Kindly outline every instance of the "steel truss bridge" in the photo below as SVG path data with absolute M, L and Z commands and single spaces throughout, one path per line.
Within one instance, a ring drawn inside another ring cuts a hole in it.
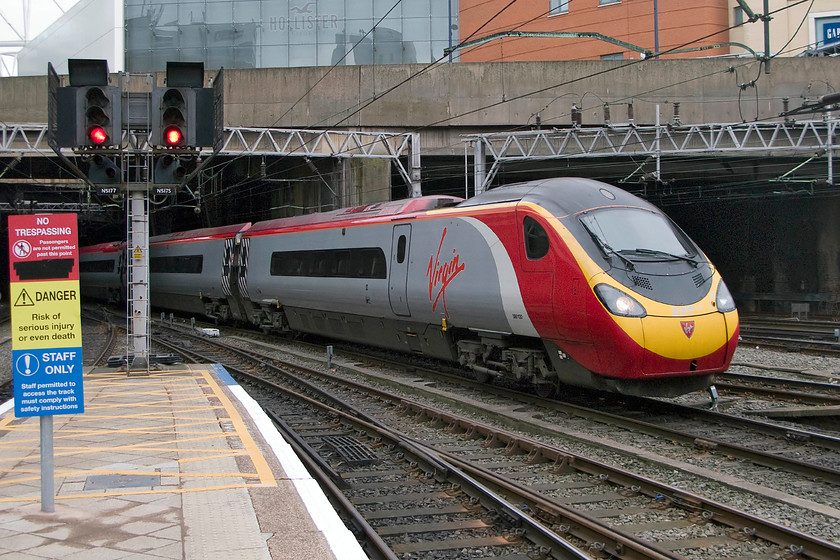
M 591 127 L 578 126 L 517 132 L 463 135 L 466 178 L 471 158 L 474 165 L 473 181 L 476 194 L 486 190 L 503 163 L 583 158 L 625 157 L 629 159 L 646 158 L 624 181 L 640 173 L 646 164 L 656 164 L 656 170 L 644 175 L 660 179 L 662 157 L 693 155 L 799 157 L 804 159 L 791 172 L 807 164 L 824 164 L 824 185 L 834 188 L 835 178 L 833 170 L 835 154 L 839 147 L 840 119 L 828 117 L 822 120 L 800 121 L 789 119 L 771 122 L 691 125 L 671 124 L 641 126 L 630 123 Z M 407 133 L 231 127 L 224 129 L 222 146 L 217 156 L 286 156 L 310 158 L 389 158 L 409 186 L 412 196 L 421 196 L 420 177 L 421 163 L 420 132 Z M 55 157 L 47 142 L 47 124 L 0 124 L 0 157 Z M 144 150 L 146 146 L 146 135 L 125 130 L 122 144 L 130 149 Z M 57 179 L 54 186 L 84 186 L 83 181 Z M 6 168 L 0 171 L 0 182 L 12 181 L 3 178 Z M 37 184 L 49 186 L 49 180 L 39 179 Z M 200 155 L 209 156 L 214 152 L 207 150 Z
M 369 158 L 388 159 L 392 161 L 402 177 L 411 188 L 412 196 L 420 196 L 420 133 L 407 133 L 317 130 L 233 127 L 224 129 L 221 149 L 214 155 L 229 156 L 288 156 L 310 158 Z M 47 141 L 48 129 L 47 124 L 14 124 L 0 123 L 0 156 L 24 157 L 39 156 L 51 157 L 55 156 Z M 123 145 L 130 151 L 144 151 L 148 149 L 147 134 L 128 130 L 123 133 Z M 200 155 L 205 157 L 215 153 L 211 150 L 203 150 Z M 84 186 L 83 181 L 71 181 L 78 186 Z M 404 166 L 402 158 L 408 160 L 409 167 Z M 38 184 L 46 184 L 46 180 L 39 180 Z M 0 169 L 0 181 L 4 171 Z M 72 150 L 65 150 L 71 156 Z
M 502 164 L 506 163 L 571 158 L 601 158 L 610 157 L 645 158 L 648 163 L 656 163 L 653 179 L 661 179 L 661 158 L 668 156 L 713 155 L 802 156 L 806 158 L 803 164 L 825 159 L 825 179 L 828 185 L 834 185 L 833 165 L 835 152 L 840 146 L 837 138 L 840 120 L 828 118 L 816 121 L 798 121 L 789 120 L 755 123 L 639 126 L 632 123 L 592 127 L 578 126 L 507 133 L 464 135 L 466 163 L 472 157 L 474 164 L 473 182 L 476 194 L 488 188 Z M 625 181 L 643 169 L 643 162 Z

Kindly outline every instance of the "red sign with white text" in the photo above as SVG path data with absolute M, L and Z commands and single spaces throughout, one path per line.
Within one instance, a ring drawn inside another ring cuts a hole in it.
M 77 218 L 75 214 L 10 215 L 8 221 L 13 374 L 16 417 L 80 413 L 84 412 L 82 342 L 79 288 Z
M 10 282 L 28 282 L 48 280 L 78 280 L 77 251 L 77 218 L 75 214 L 52 214 L 48 215 L 12 215 L 8 219 Z

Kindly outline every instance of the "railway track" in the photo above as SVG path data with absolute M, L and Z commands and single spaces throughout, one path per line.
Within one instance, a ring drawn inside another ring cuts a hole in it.
M 348 518 L 357 535 L 364 538 L 366 551 L 378 558 L 414 558 L 433 553 L 439 558 L 459 558 L 463 549 L 483 549 L 512 558 L 533 558 L 584 559 L 589 557 L 468 476 L 381 423 L 315 386 L 285 374 L 287 384 L 279 385 L 234 366 L 227 365 L 229 371 L 248 383 L 250 391 L 262 404 L 299 453 L 308 458 L 309 467 L 318 471 L 318 477 L 332 496 L 332 503 Z M 252 352 L 247 355 L 230 349 L 203 351 L 172 345 L 171 349 L 199 361 L 236 357 L 240 361 L 257 361 L 244 367 L 265 371 L 273 367 Z M 412 518 L 423 518 L 421 523 L 411 522 Z
M 829 384 L 817 384 L 825 391 L 819 391 L 810 383 L 723 373 L 721 386 L 724 397 L 720 410 L 705 410 L 704 405 L 684 405 L 666 400 L 624 398 L 614 395 L 599 397 L 590 392 L 570 393 L 565 400 L 542 400 L 519 392 L 514 399 L 550 411 L 557 424 L 578 429 L 584 439 L 594 425 L 604 425 L 629 430 L 655 438 L 669 445 L 679 441 L 685 456 L 712 451 L 717 455 L 740 459 L 772 469 L 792 473 L 833 484 L 840 484 L 840 448 L 837 434 L 815 432 L 807 425 L 797 425 L 794 418 L 782 423 L 761 419 L 762 407 L 749 416 L 726 413 L 733 405 L 726 397 L 731 394 L 744 395 L 752 401 L 756 395 L 768 395 L 776 404 L 812 402 L 815 407 L 834 403 L 839 389 Z M 510 388 L 471 382 L 456 374 L 452 375 L 420 365 L 411 365 L 410 369 L 431 378 L 452 383 L 455 391 L 464 386 L 468 397 L 478 393 L 503 402 L 510 402 L 513 397 Z M 342 348 L 342 353 L 363 361 L 372 359 L 364 351 Z M 278 339 L 246 331 L 236 331 L 242 335 L 275 344 Z M 396 368 L 406 367 L 406 360 L 389 360 L 377 355 L 373 360 L 385 362 Z M 646 439 L 644 445 L 650 446 L 657 443 Z M 672 454 L 674 449 L 664 449 L 663 454 Z M 478 414 L 483 405 L 479 404 L 475 409 Z M 757 472 L 756 478 L 763 478 L 763 474 Z M 767 389 L 759 388 L 763 383 Z
M 719 411 L 695 404 L 683 405 L 669 400 L 622 397 L 615 395 L 600 396 L 589 392 L 571 393 L 563 400 L 556 399 L 544 400 L 522 392 L 512 392 L 510 388 L 472 382 L 459 376 L 416 365 L 410 367 L 410 371 L 449 384 L 449 391 L 473 400 L 480 395 L 473 410 L 480 415 L 485 405 L 514 402 L 536 407 L 555 424 L 565 426 L 567 433 L 579 433 L 582 440 L 602 435 L 592 427 L 605 426 L 610 430 L 627 430 L 640 434 L 638 446 L 646 450 L 654 448 L 667 456 L 677 452 L 685 460 L 704 465 L 696 456 L 704 457 L 708 455 L 738 459 L 776 471 L 791 473 L 840 486 L 840 434 L 821 433 L 791 422 L 780 423 L 763 419 L 758 414 L 746 417 L 725 412 L 732 404 L 724 398 Z M 746 377 L 733 374 L 727 377 L 730 381 L 722 385 L 727 393 L 740 391 L 752 399 L 752 388 L 763 378 L 755 379 L 750 386 L 737 386 L 732 380 Z M 793 395 L 785 393 L 785 386 L 780 386 L 776 395 L 785 394 L 788 402 L 800 402 L 799 393 L 807 395 L 804 383 L 798 383 Z M 370 360 L 370 356 L 344 349 L 343 353 L 362 361 Z M 406 361 L 387 362 L 394 368 L 405 368 Z M 753 477 L 763 480 L 767 474 L 759 471 Z M 824 403 L 827 398 L 814 396 L 814 402 Z M 679 443 L 681 450 L 673 449 L 674 443 Z M 840 499 L 840 495 L 832 492 L 830 496 Z
M 698 547 L 715 546 L 715 558 L 740 557 L 768 557 L 808 549 L 810 554 L 827 544 L 826 558 L 839 553 L 831 544 L 810 537 L 785 533 L 776 525 L 730 509 L 705 498 L 604 465 L 580 455 L 487 425 L 429 406 L 384 393 L 366 386 L 340 390 L 348 393 L 339 400 L 358 400 L 363 394 L 362 403 L 352 405 L 350 409 L 366 408 L 376 403 L 376 413 L 366 412 L 370 417 L 388 417 L 387 425 L 397 425 L 403 436 L 432 449 L 439 457 L 478 478 L 503 472 L 509 475 L 492 483 L 490 478 L 482 478 L 484 485 L 513 492 L 512 503 L 525 503 L 532 516 L 554 520 L 549 525 L 588 551 L 616 555 L 629 545 L 622 540 L 603 535 L 584 537 L 588 530 L 579 532 L 581 511 L 596 511 L 596 516 L 585 512 L 583 517 L 594 517 L 597 525 L 615 530 L 616 519 L 622 519 L 617 530 L 622 539 L 640 540 L 642 544 L 669 542 L 666 546 L 654 546 L 667 558 L 689 558 Z M 507 420 L 501 412 L 493 424 L 507 422 L 539 436 L 557 435 L 559 423 L 543 410 L 515 413 L 524 403 L 507 398 Z M 231 363 L 230 349 L 224 349 L 225 355 L 202 358 Z M 665 515 L 657 510 L 651 522 L 651 508 L 664 504 Z M 259 355 L 260 369 L 268 368 L 268 358 Z M 487 412 L 495 407 L 479 402 L 476 407 Z M 390 409 L 402 410 L 396 419 L 386 410 Z M 466 399 L 450 395 L 462 407 Z M 333 375 L 330 383 L 346 383 Z M 700 454 L 710 454 L 710 450 L 700 448 Z M 441 396 L 426 397 L 441 402 Z M 678 512 L 674 517 L 660 517 Z M 523 417 L 532 417 L 529 424 Z M 638 534 L 647 535 L 647 542 Z M 347 411 L 352 417 L 359 413 Z M 470 418 L 477 415 L 468 411 Z
M 773 469 L 778 469 L 834 484 L 840 484 L 840 448 L 837 434 L 819 433 L 791 422 L 781 424 L 760 418 L 760 409 L 751 418 L 727 413 L 732 404 L 728 395 L 739 395 L 752 399 L 757 395 L 767 395 L 781 407 L 786 403 L 811 403 L 815 406 L 833 405 L 840 392 L 840 388 L 830 384 L 790 381 L 737 374 L 723 374 L 719 385 L 724 396 L 719 410 L 707 410 L 703 404 L 682 405 L 671 400 L 624 398 L 615 395 L 601 396 L 591 392 L 573 392 L 560 399 L 543 400 L 520 392 L 513 396 L 510 388 L 471 382 L 456 374 L 452 375 L 417 364 L 411 369 L 424 376 L 467 388 L 463 393 L 468 397 L 480 393 L 505 402 L 515 401 L 535 405 L 550 412 L 555 423 L 589 434 L 592 425 L 603 425 L 630 430 L 668 443 L 679 442 L 689 456 L 703 450 L 720 455 L 744 460 Z M 371 360 L 370 356 L 344 347 L 341 352 L 362 361 Z M 405 360 L 385 361 L 395 368 L 405 367 Z M 651 440 L 644 440 L 646 445 L 652 445 Z M 662 452 L 672 454 L 673 448 Z M 384 360 L 376 356 L 375 361 Z
M 808 381 L 804 380 L 726 372 L 716 376 L 715 385 L 720 393 L 745 394 L 759 395 L 775 400 L 819 406 L 835 406 L 840 405 L 840 384 L 813 380 Z M 840 381 L 840 372 L 838 372 L 838 381 Z
M 117 333 L 122 329 L 113 322 L 114 316 L 104 308 L 95 308 L 85 307 L 82 313 L 82 317 L 88 327 L 83 335 L 87 352 L 83 352 L 83 366 L 89 366 L 100 365 L 104 364 L 109 355 L 124 354 L 125 340 L 118 340 Z M 96 325 L 92 329 L 90 325 L 92 321 Z
M 830 321 L 802 321 L 798 320 L 752 316 L 743 316 L 740 322 L 740 336 L 742 342 L 781 349 L 787 351 L 796 351 L 835 355 L 840 354 L 840 322 Z

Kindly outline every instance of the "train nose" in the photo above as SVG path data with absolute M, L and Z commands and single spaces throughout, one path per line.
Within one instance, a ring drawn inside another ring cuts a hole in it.
M 731 356 L 727 349 L 730 338 L 726 315 L 715 312 L 703 315 L 680 317 L 665 317 L 647 316 L 642 320 L 646 347 L 644 371 L 648 374 L 659 374 L 680 371 L 684 372 L 718 370 L 727 366 L 727 361 Z

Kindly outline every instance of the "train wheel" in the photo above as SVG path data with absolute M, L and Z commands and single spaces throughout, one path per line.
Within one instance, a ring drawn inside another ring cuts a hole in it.
M 537 395 L 542 398 L 550 398 L 554 396 L 556 392 L 557 387 L 555 383 L 545 382 L 539 382 L 534 384 L 534 390 Z
M 472 372 L 473 379 L 480 383 L 484 384 L 488 382 L 490 378 L 490 374 L 486 371 L 481 371 L 473 369 Z

